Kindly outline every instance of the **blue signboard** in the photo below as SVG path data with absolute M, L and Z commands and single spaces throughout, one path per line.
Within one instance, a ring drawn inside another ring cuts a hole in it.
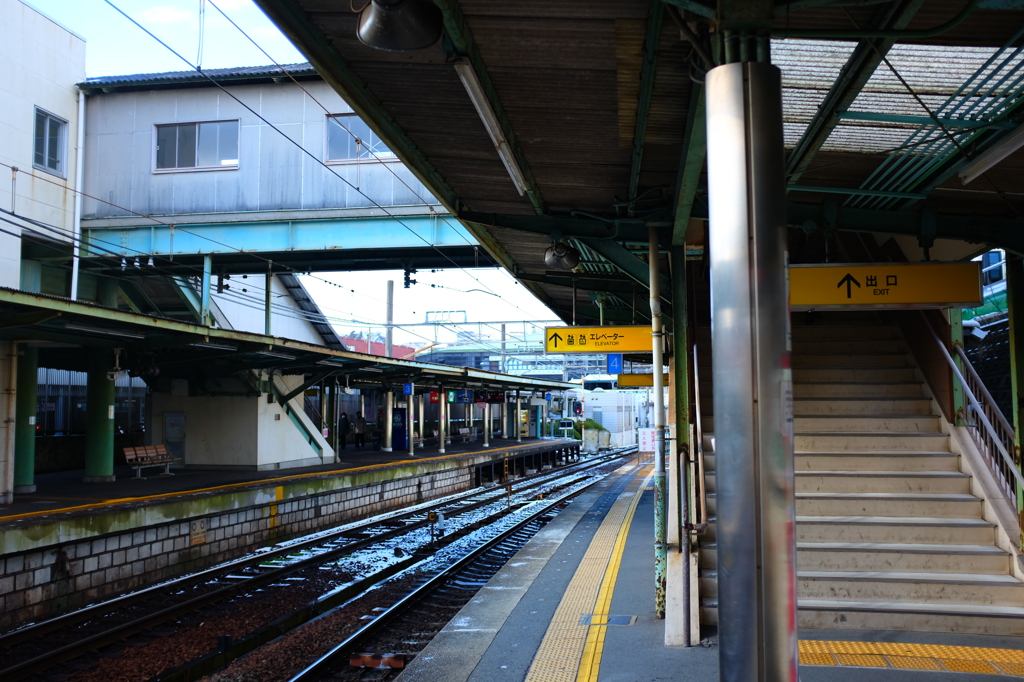
M 403 395 L 413 395 L 413 383 L 404 383 L 403 386 Z
M 619 353 L 609 353 L 607 356 L 607 374 L 619 374 L 623 373 L 623 354 Z
M 472 403 L 474 400 L 474 396 L 473 391 L 467 390 L 459 390 L 457 393 L 456 403 Z
M 550 393 L 545 393 L 545 400 L 547 401 L 551 401 L 552 399 L 552 394 Z

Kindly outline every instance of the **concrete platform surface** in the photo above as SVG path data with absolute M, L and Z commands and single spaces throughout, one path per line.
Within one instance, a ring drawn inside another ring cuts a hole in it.
M 651 467 L 624 467 L 575 500 L 519 552 L 406 668 L 398 682 L 632 682 L 666 680 L 716 681 L 719 673 L 719 651 L 715 635 L 693 648 L 664 646 L 664 621 L 654 619 L 653 538 L 653 496 L 648 477 Z M 803 682 L 978 682 L 996 677 L 1024 677 L 1024 638 L 918 632 L 818 630 L 800 632 L 800 677 Z
M 145 498 L 168 497 L 218 489 L 265 485 L 269 482 L 326 476 L 371 467 L 385 467 L 411 461 L 454 459 L 493 453 L 497 457 L 509 450 L 519 451 L 570 441 L 548 438 L 526 438 L 520 444 L 513 440 L 496 439 L 486 450 L 479 440 L 467 443 L 455 442 L 448 445 L 444 456 L 439 453 L 436 444 L 417 449 L 415 458 L 411 459 L 407 450 L 388 452 L 351 446 L 339 452 L 340 461 L 333 464 L 270 471 L 193 469 L 171 466 L 172 476 L 160 475 L 161 468 L 150 468 L 143 471 L 144 479 L 135 479 L 135 471 L 126 465 L 115 467 L 116 480 L 109 483 L 83 483 L 83 471 L 71 471 L 35 476 L 36 492 L 16 495 L 13 504 L 0 506 L 0 523 L 30 514 L 37 516 L 42 512 L 66 512 L 78 508 L 93 508 Z

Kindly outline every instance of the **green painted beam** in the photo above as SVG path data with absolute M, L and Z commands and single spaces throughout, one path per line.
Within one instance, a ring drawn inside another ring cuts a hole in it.
M 584 244 L 607 260 L 632 279 L 642 285 L 645 289 L 650 290 L 649 265 L 616 242 L 611 240 L 585 239 L 579 239 Z M 668 279 L 662 276 L 661 283 L 662 300 L 671 305 L 671 291 Z
M 325 379 L 337 373 L 338 370 L 330 370 L 316 373 L 309 379 L 305 381 L 299 386 L 286 394 L 279 396 L 278 401 L 282 406 L 287 403 L 292 399 L 302 393 L 307 389 L 319 383 Z
M 544 283 L 549 285 L 570 288 L 575 284 L 577 289 L 594 292 L 604 292 L 619 295 L 629 295 L 637 290 L 644 291 L 628 278 L 601 277 L 592 275 L 571 273 L 559 274 L 550 273 L 542 275 L 535 275 L 523 273 L 518 277 L 522 281 L 530 281 Z
M 713 19 L 716 17 L 716 7 L 712 4 L 707 4 L 693 0 L 663 0 L 664 3 L 670 4 L 698 15 L 706 18 Z
M 821 226 L 830 225 L 839 230 L 919 237 L 927 233 L 937 238 L 958 240 L 1003 248 L 1018 254 L 1024 254 L 1024 221 L 994 217 L 867 209 L 841 208 L 830 202 L 826 204 L 802 204 L 787 202 L 788 224 L 799 226 L 810 220 Z
M 839 117 L 844 120 L 850 120 L 872 122 L 920 125 L 935 125 L 935 119 L 927 116 L 916 116 L 889 114 L 877 112 L 845 111 L 839 113 Z M 960 119 L 945 117 L 937 117 L 944 126 L 952 128 L 970 128 L 977 127 L 1011 129 L 1017 128 L 1015 124 L 1010 121 L 990 122 Z
M 802 174 L 808 170 L 814 157 L 841 120 L 840 114 L 847 111 L 896 40 L 889 38 L 874 41 L 874 46 L 866 40 L 861 40 L 851 54 L 811 122 L 788 156 L 786 168 L 787 182 L 798 183 Z M 873 28 L 901 29 L 906 27 L 922 5 L 925 0 L 903 0 L 880 10 L 880 14 L 873 23 Z
M 605 322 L 615 322 L 627 324 L 632 324 L 634 319 L 632 310 L 618 308 L 604 308 Z M 577 303 L 576 314 L 596 321 L 600 319 L 601 312 L 597 306 Z M 649 308 L 638 304 L 635 318 L 638 324 L 643 324 L 650 320 L 650 313 Z M 552 306 L 553 310 L 571 323 L 572 315 L 572 307 Z M 646 303 L 646 297 L 641 303 Z
M 787 190 L 804 192 L 876 197 L 891 198 L 916 199 L 926 199 L 928 195 L 919 193 L 905 192 L 894 192 L 852 188 L 800 185 L 787 185 Z
M 642 63 L 640 77 L 640 85 L 635 120 L 629 194 L 629 203 L 628 211 L 631 216 L 635 208 L 633 202 L 637 197 L 647 125 L 653 92 L 664 13 L 664 7 L 661 0 L 652 0 L 646 27 L 646 33 L 642 51 Z
M 687 229 L 706 156 L 706 117 L 705 94 L 703 86 L 695 83 L 692 87 L 684 137 L 683 152 L 681 159 L 677 185 L 674 223 L 671 242 L 672 246 L 684 246 Z
M 572 217 L 518 215 L 514 214 L 490 214 L 465 212 L 458 218 L 478 225 L 492 226 L 529 232 L 550 236 L 554 239 L 559 237 L 574 238 L 612 239 L 629 242 L 646 243 L 648 238 L 648 224 L 640 219 L 616 219 L 607 221 Z
M 499 123 L 505 138 L 517 162 L 526 182 L 526 194 L 537 214 L 544 214 L 544 203 L 542 195 L 528 164 L 494 85 L 457 0 L 434 0 L 434 4 L 441 10 L 446 31 L 453 45 L 458 53 L 468 59 Z

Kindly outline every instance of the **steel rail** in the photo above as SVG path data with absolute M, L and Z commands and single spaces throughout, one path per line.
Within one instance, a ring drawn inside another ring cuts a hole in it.
M 260 564 L 275 557 L 286 556 L 330 543 L 334 539 L 414 516 L 423 515 L 423 519 L 333 548 L 256 575 L 125 623 L 0 671 L 0 679 L 15 680 L 74 658 L 82 653 L 114 643 L 133 634 L 208 605 L 231 598 L 261 585 L 279 580 L 285 575 L 305 569 L 338 555 L 351 552 L 426 525 L 426 512 L 433 508 L 441 508 L 475 497 L 486 496 L 481 501 L 459 508 L 459 512 L 469 511 L 491 503 L 507 493 L 497 488 L 482 491 L 478 488 L 461 495 L 445 498 L 434 504 L 370 519 L 336 532 L 282 547 L 277 550 L 220 565 L 204 571 L 167 582 L 26 628 L 15 631 L 0 640 L 0 645 L 7 651 L 27 641 L 36 641 L 48 634 L 113 612 L 116 608 L 127 607 L 163 592 L 212 579 L 222 574 Z M 629 449 L 620 449 L 592 459 L 558 470 L 521 479 L 513 486 L 516 492 L 522 492 L 621 456 Z
M 374 635 L 405 612 L 408 608 L 446 583 L 448 579 L 460 572 L 482 555 L 524 527 L 558 506 L 578 495 L 597 482 L 596 480 L 582 487 L 556 498 L 551 498 L 536 511 L 471 551 L 418 587 L 397 602 L 290 679 L 289 682 L 308 682 L 322 678 L 341 660 L 346 660 L 365 640 Z M 626 454 L 636 446 L 632 448 L 624 448 L 620 454 Z
M 975 396 L 968 383 L 954 361 L 952 356 L 928 320 L 922 312 L 922 316 L 929 331 L 956 377 L 960 382 L 965 394 L 975 409 L 978 417 L 984 426 L 1001 456 L 1007 469 L 1016 480 L 1018 485 L 1024 487 L 1024 477 L 1012 458 L 985 412 L 983 407 Z

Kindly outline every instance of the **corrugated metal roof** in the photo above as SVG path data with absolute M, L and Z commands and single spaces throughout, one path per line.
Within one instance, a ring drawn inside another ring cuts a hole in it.
M 115 88 L 129 86 L 134 87 L 150 85 L 164 85 L 194 83 L 208 83 L 209 79 L 199 72 L 193 70 L 170 72 L 104 76 L 89 78 L 78 86 L 84 89 Z M 287 77 L 276 64 L 264 66 L 238 67 L 219 69 L 206 69 L 202 72 L 219 81 L 259 79 L 281 77 Z M 308 62 L 282 65 L 285 70 L 294 75 L 301 76 L 317 75 L 314 68 Z
M 838 76 L 856 45 L 853 41 L 831 41 L 780 39 L 771 42 L 772 62 L 782 70 L 784 131 L 784 138 L 786 147 L 793 147 L 803 134 L 811 120 L 816 115 L 832 84 Z

